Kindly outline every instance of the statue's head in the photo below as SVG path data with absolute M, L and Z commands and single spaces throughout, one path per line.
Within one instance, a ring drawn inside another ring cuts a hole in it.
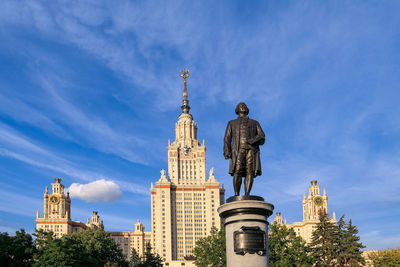
M 241 113 L 245 113 L 243 114 L 247 115 L 249 114 L 249 110 L 247 106 L 244 102 L 240 102 L 236 107 L 235 112 L 238 116 L 240 112 Z

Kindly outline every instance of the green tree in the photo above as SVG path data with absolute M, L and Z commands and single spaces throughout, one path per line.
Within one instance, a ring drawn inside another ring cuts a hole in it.
M 196 258 L 195 265 L 199 267 L 206 267 L 210 266 L 217 267 L 226 267 L 226 252 L 225 233 L 225 229 L 223 226 L 218 232 L 218 228 L 212 227 L 211 231 L 209 236 L 199 239 L 196 243 L 194 250 L 194 254 Z
M 88 230 L 63 236 L 61 239 L 54 238 L 53 232 L 45 232 L 39 229 L 36 233 L 36 238 L 37 252 L 34 257 L 35 261 L 34 266 L 118 266 L 127 266 L 128 264 L 125 260 L 121 250 L 111 237 L 110 233 L 99 230 L 88 229 Z
M 309 254 L 310 249 L 307 246 L 305 241 L 300 237 L 296 235 L 293 229 L 289 229 L 284 225 L 280 225 L 275 223 L 270 225 L 269 244 L 269 259 L 271 267 L 296 266 L 312 266 L 313 262 L 312 258 Z
M 396 248 L 398 249 L 392 249 L 374 252 L 369 255 L 369 258 L 372 262 L 374 267 L 396 267 L 400 266 L 400 248 Z
M 32 266 L 33 260 L 33 255 L 36 249 L 31 235 L 27 233 L 22 229 L 18 231 L 17 230 L 15 236 L 10 236 L 6 233 L 0 233 L 0 266 Z
M 138 254 L 135 249 L 136 248 L 132 248 L 131 255 L 129 261 L 129 267 L 141 267 L 142 262 Z
M 11 242 L 11 238 L 6 232 L 4 233 L 0 233 L 0 266 L 9 266 L 11 262 L 10 251 Z
M 74 244 L 78 247 L 82 245 L 85 252 L 88 256 L 88 260 L 95 266 L 103 266 L 107 263 L 116 264 L 119 266 L 127 266 L 127 263 L 121 249 L 119 247 L 114 241 L 111 236 L 112 233 L 97 229 L 87 229 L 87 230 L 63 236 L 62 241 L 69 244 Z
M 47 266 L 58 266 L 62 267 L 71 266 L 90 266 L 89 256 L 84 249 L 83 245 L 77 242 L 72 242 L 71 240 L 55 239 L 53 232 L 46 232 L 42 230 L 38 230 L 34 235 L 36 236 L 36 241 L 37 251 L 34 256 L 35 263 L 32 265 L 36 267 Z
M 347 225 L 344 220 L 344 214 L 340 219 L 337 224 L 337 234 L 338 238 L 337 247 L 337 264 L 340 266 L 358 266 L 365 263 L 365 261 L 361 255 L 362 254 L 361 249 L 366 247 L 360 242 L 360 237 L 357 235 L 358 233 L 357 227 L 353 225 L 351 219 Z
M 318 266 L 325 266 L 323 267 L 335 266 L 337 255 L 337 251 L 336 247 L 338 242 L 338 234 L 336 226 L 330 222 L 329 215 L 322 211 L 319 215 L 320 220 L 312 234 L 312 240 L 310 244 L 311 250 L 311 255 L 315 260 L 315 265 Z
M 146 249 L 143 262 L 141 263 L 143 264 L 138 266 L 143 267 L 162 267 L 162 259 L 158 254 L 154 253 L 152 253 L 152 248 L 149 242 L 146 245 Z

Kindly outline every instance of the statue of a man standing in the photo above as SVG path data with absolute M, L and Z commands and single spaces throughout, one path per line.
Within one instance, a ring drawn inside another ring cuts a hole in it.
M 229 121 L 226 130 L 224 140 L 224 155 L 225 159 L 230 159 L 229 172 L 233 177 L 233 183 L 235 194 L 235 196 L 239 196 L 243 177 L 245 177 L 245 195 L 249 196 L 253 183 L 253 179 L 257 176 L 261 175 L 260 151 L 259 146 L 264 144 L 265 140 L 265 135 L 259 123 L 255 120 L 248 118 L 249 110 L 245 103 L 241 102 L 236 107 L 235 111 L 239 118 Z

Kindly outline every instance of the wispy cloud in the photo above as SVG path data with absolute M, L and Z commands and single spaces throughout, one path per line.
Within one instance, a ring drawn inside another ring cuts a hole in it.
M 116 157 L 153 166 L 166 163 L 165 141 L 173 135 L 173 124 L 179 111 L 181 81 L 177 74 L 181 67 L 190 67 L 192 74 L 189 80 L 189 94 L 194 116 L 199 125 L 199 137 L 206 137 L 208 166 L 216 166 L 216 176 L 230 189 L 231 179 L 226 172 L 227 164 L 221 156 L 221 140 L 226 121 L 232 119 L 234 104 L 245 100 L 251 108 L 250 115 L 259 120 L 267 134 L 268 140 L 262 150 L 263 176 L 256 179 L 255 191 L 294 215 L 290 219 L 301 220 L 301 199 L 312 179 L 318 179 L 320 185 L 327 188 L 330 204 L 339 214 L 344 210 L 360 214 L 359 203 L 399 204 L 399 149 L 400 117 L 399 94 L 398 41 L 399 3 L 392 2 L 376 5 L 370 3 L 260 2 L 247 6 L 243 1 L 191 3 L 176 1 L 165 3 L 121 1 L 117 4 L 84 1 L 71 5 L 63 1 L 42 2 L 5 0 L 0 3 L 0 32 L 6 41 L 1 44 L 4 52 L 19 59 L 17 63 L 7 65 L 7 70 L 15 65 L 22 85 L 14 81 L 6 74 L 0 85 L 4 89 L 0 94 L 0 115 L 9 121 L 42 130 L 36 136 L 48 135 L 81 147 L 87 151 L 94 149 L 105 157 Z M 27 164 L 71 176 L 84 183 L 101 179 L 113 180 L 125 191 L 149 196 L 147 187 L 116 178 L 111 166 L 107 176 L 94 165 L 86 166 L 58 151 L 47 141 L 38 141 L 27 133 L 22 134 L 3 123 L 0 127 L 0 152 L 2 156 L 16 159 Z M 382 210 L 383 214 L 397 212 L 387 208 Z M 364 233 L 366 222 L 359 223 Z M 378 236 L 389 236 L 383 230 Z M 136 174 L 131 180 L 140 181 Z M 385 188 L 384 194 L 376 188 Z
M 8 97 L 0 94 L 0 113 L 4 114 L 9 117 L 16 120 L 16 121 L 25 122 L 40 128 L 45 129 L 50 132 L 67 140 L 71 138 L 68 133 L 42 112 L 32 107 L 20 100 L 14 97 Z M 4 88 L 7 86 L 1 86 Z M 29 116 L 26 115 L 29 114 Z
M 0 146 L 0 155 L 3 156 L 13 158 L 33 166 L 47 169 L 73 177 L 78 180 L 85 181 L 107 180 L 111 180 L 119 184 L 122 183 L 124 190 L 129 192 L 148 195 L 148 190 L 144 186 L 129 182 L 123 181 L 119 179 L 114 179 L 110 176 L 82 169 L 74 166 L 76 165 L 45 149 L 40 147 L 7 126 L 3 124 L 0 124 Z M 17 150 L 18 152 L 13 152 Z
M 0 188 L 0 210 L 6 212 L 17 215 L 29 217 L 33 219 L 36 215 L 36 211 L 44 204 L 40 198 L 35 198 L 27 196 L 22 194 L 9 192 L 10 191 L 2 190 Z
M 381 249 L 398 248 L 399 246 L 400 235 L 393 235 L 387 236 L 382 234 L 382 232 L 378 231 L 373 231 L 368 233 L 367 233 L 362 236 L 362 242 L 366 245 L 368 249 L 374 250 L 377 249 Z

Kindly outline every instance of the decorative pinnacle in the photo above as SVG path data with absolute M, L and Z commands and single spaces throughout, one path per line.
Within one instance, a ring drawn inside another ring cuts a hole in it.
M 184 113 L 189 113 L 190 108 L 189 103 L 187 89 L 187 79 L 190 75 L 190 71 L 188 70 L 181 70 L 180 73 L 180 78 L 181 76 L 184 80 L 184 85 L 183 98 L 183 102 L 182 100 L 183 106 L 182 104 L 181 108 L 183 112 Z

